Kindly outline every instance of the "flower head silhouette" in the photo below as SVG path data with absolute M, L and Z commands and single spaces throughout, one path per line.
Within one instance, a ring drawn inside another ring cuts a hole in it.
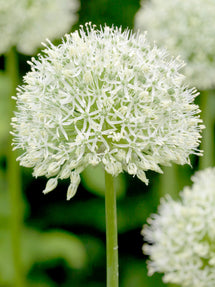
M 148 182 L 144 171 L 151 170 L 162 172 L 158 164 L 169 165 L 172 161 L 181 164 L 189 163 L 189 155 L 202 153 L 197 149 L 199 142 L 202 126 L 198 115 L 199 111 L 198 106 L 192 103 L 197 94 L 195 89 L 188 89 L 182 84 L 183 76 L 178 72 L 183 65 L 179 59 L 169 58 L 165 51 L 149 45 L 145 35 L 133 34 L 128 30 L 122 32 L 121 28 L 117 28 L 105 26 L 99 30 L 90 24 L 86 24 L 86 30 L 82 27 L 77 31 L 65 36 L 60 46 L 54 46 L 49 40 L 42 54 L 30 61 L 31 70 L 24 78 L 25 84 L 18 88 L 17 99 L 18 110 L 12 120 L 15 148 L 23 149 L 23 153 L 18 159 L 23 166 L 32 167 L 34 176 L 56 177 L 50 179 L 44 192 L 48 192 L 56 187 L 58 178 L 62 179 L 70 177 L 71 181 L 68 192 L 68 200 L 74 194 L 80 181 L 80 173 L 89 165 L 95 166 L 101 163 L 107 172 L 115 176 L 124 171 L 136 176 L 146 183 Z

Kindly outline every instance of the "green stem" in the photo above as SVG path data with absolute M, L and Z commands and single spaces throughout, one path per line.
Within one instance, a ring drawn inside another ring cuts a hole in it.
M 107 287 L 118 287 L 118 282 L 119 278 L 118 271 L 118 253 L 117 230 L 117 223 L 116 200 L 116 194 L 114 188 L 114 184 L 112 175 L 111 175 L 106 172 L 105 173 L 105 180 L 106 188 L 105 199 L 106 221 L 106 246 L 107 268 Z
M 178 170 L 176 165 L 174 164 L 173 163 L 171 167 L 162 167 L 163 172 L 164 173 L 160 175 L 160 189 L 159 187 L 160 193 L 160 197 L 162 197 L 166 195 L 167 194 L 172 195 L 170 196 L 176 199 L 179 191 L 178 190 L 179 185 L 178 184 L 178 176 L 177 172 Z
M 23 204 L 22 197 L 21 178 L 20 169 L 16 161 L 16 153 L 12 151 L 11 145 L 12 141 L 12 137 L 10 135 L 9 139 L 9 143 L 10 143 L 7 156 L 7 168 L 8 188 L 10 195 L 11 219 L 10 224 L 12 245 L 12 249 L 14 268 L 14 282 L 13 286 L 18 287 L 25 287 L 24 278 L 22 270 L 21 257 L 21 233 L 23 218 Z M 11 97 L 15 95 L 18 82 L 18 67 L 17 56 L 15 50 L 11 49 L 8 53 L 6 57 L 6 71 L 11 80 Z M 10 98 L 10 117 L 12 116 L 15 108 L 15 101 Z
M 214 165 L 214 141 L 213 122 L 213 118 L 211 114 L 211 110 L 210 93 L 209 91 L 203 91 L 205 92 L 201 92 L 200 99 L 200 106 L 202 111 L 201 116 L 203 120 L 203 122 L 206 127 L 203 131 L 202 136 L 201 144 L 201 148 L 204 152 L 204 154 L 199 160 L 199 168 L 202 169 L 209 167 Z

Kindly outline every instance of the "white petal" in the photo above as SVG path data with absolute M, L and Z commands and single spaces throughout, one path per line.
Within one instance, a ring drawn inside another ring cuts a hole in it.
M 53 190 L 54 189 L 55 189 L 58 183 L 58 179 L 56 178 L 52 178 L 50 179 L 49 179 L 46 185 L 46 187 L 43 191 L 44 194 L 46 194 Z

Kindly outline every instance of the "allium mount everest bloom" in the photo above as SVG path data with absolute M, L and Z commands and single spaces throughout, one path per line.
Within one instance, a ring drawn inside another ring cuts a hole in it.
M 18 88 L 17 99 L 18 111 L 12 120 L 15 149 L 23 149 L 23 153 L 18 159 L 22 166 L 33 167 L 33 175 L 51 177 L 46 186 L 45 193 L 50 191 L 56 187 L 58 178 L 62 179 L 70 177 L 71 181 L 67 196 L 68 200 L 74 195 L 80 181 L 80 173 L 89 165 L 95 166 L 101 163 L 107 172 L 116 176 L 124 170 L 130 174 L 135 175 L 147 184 L 145 171 L 150 170 L 162 172 L 159 165 L 170 165 L 172 161 L 181 164 L 189 163 L 189 154 L 201 154 L 198 148 L 202 126 L 198 115 L 199 111 L 198 106 L 192 103 L 197 94 L 195 89 L 188 89 L 182 84 L 183 76 L 178 72 L 183 65 L 179 58 L 169 58 L 165 51 L 149 45 L 145 35 L 133 34 L 128 30 L 122 32 L 120 28 L 106 26 L 98 30 L 90 24 L 86 24 L 86 30 L 82 26 L 79 31 L 66 35 L 62 42 L 59 46 L 54 46 L 49 40 L 42 54 L 30 61 L 31 70 L 24 78 L 25 84 Z
M 142 231 L 145 239 L 150 244 L 144 244 L 143 249 L 145 254 L 150 255 L 150 261 L 148 262 L 149 276 L 156 272 L 164 273 L 163 281 L 171 283 L 178 284 L 183 287 L 210 287 L 215 286 L 215 207 L 215 168 L 209 168 L 198 172 L 192 177 L 193 183 L 193 187 L 185 187 L 181 194 L 181 201 L 175 201 L 168 196 L 162 200 L 158 210 L 158 214 L 154 214 L 148 220 L 149 225 L 145 225 Z
M 0 54 L 6 53 L 11 47 L 16 46 L 18 51 L 24 54 L 31 55 L 36 52 L 36 49 L 40 47 L 42 41 L 44 41 L 47 37 L 50 39 L 55 39 L 60 37 L 71 29 L 71 27 L 77 20 L 76 12 L 79 7 L 79 0 L 35 0 L 31 1 L 27 0 L 0 0 L 0 29 L 1 35 L 0 50 Z
M 147 30 L 152 40 L 166 48 L 174 55 L 180 55 L 187 64 L 185 68 L 185 73 L 189 82 L 200 90 L 215 88 L 215 39 L 214 35 L 215 25 L 215 0 L 191 0 L 187 1 L 179 0 L 151 0 L 149 1 L 141 1 L 141 7 L 135 18 L 135 27 L 143 30 Z

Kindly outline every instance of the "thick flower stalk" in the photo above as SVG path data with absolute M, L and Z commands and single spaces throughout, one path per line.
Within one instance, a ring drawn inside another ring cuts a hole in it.
M 148 262 L 149 276 L 155 272 L 164 273 L 163 281 L 178 284 L 183 287 L 210 287 L 215 286 L 215 207 L 215 168 L 208 168 L 198 172 L 192 177 L 193 187 L 185 187 L 181 194 L 181 201 L 175 201 L 168 196 L 162 200 L 158 210 L 158 214 L 153 214 L 148 220 L 148 225 L 144 226 L 142 233 L 145 239 L 149 243 L 143 245 L 143 251 L 150 256 L 150 261 Z
M 128 30 L 122 32 L 120 28 L 106 26 L 98 30 L 90 24 L 86 24 L 86 30 L 82 26 L 79 31 L 66 35 L 62 42 L 59 46 L 54 46 L 49 40 L 43 53 L 29 62 L 31 70 L 24 78 L 25 84 L 18 88 L 17 99 L 18 111 L 12 121 L 14 140 L 14 148 L 22 149 L 23 153 L 18 159 L 22 166 L 33 167 L 33 175 L 50 178 L 44 191 L 46 193 L 54 189 L 57 185 L 58 179 L 70 178 L 71 182 L 68 189 L 67 199 L 70 199 L 75 193 L 80 181 L 80 173 L 89 165 L 95 166 L 101 163 L 108 174 L 115 176 L 124 171 L 136 176 L 147 184 L 148 180 L 144 171 L 151 170 L 161 172 L 159 165 L 170 165 L 171 161 L 180 164 L 189 163 L 189 154 L 201 154 L 198 148 L 202 126 L 198 115 L 199 111 L 198 106 L 192 103 L 197 94 L 195 89 L 188 89 L 182 83 L 184 78 L 179 72 L 183 64 L 180 59 L 169 58 L 165 51 L 149 45 L 145 35 L 133 34 Z
M 31 55 L 36 52 L 36 50 L 46 38 L 55 39 L 61 37 L 64 33 L 69 31 L 72 25 L 76 22 L 77 18 L 76 12 L 79 7 L 79 0 L 36 0 L 32 1 L 26 0 L 0 0 L 0 30 L 1 34 L 0 49 L 0 54 L 6 53 L 11 47 L 16 46 L 18 51 L 24 54 Z
M 215 39 L 214 35 L 215 25 L 215 0 L 191 0 L 187 1 L 181 0 L 156 0 L 144 1 L 142 0 L 140 9 L 136 15 L 135 20 L 135 26 L 141 30 L 148 30 L 152 40 L 155 40 L 160 45 L 166 47 L 169 51 L 175 55 L 180 55 L 187 64 L 185 68 L 185 73 L 189 82 L 200 90 L 211 89 L 215 87 L 215 52 Z

